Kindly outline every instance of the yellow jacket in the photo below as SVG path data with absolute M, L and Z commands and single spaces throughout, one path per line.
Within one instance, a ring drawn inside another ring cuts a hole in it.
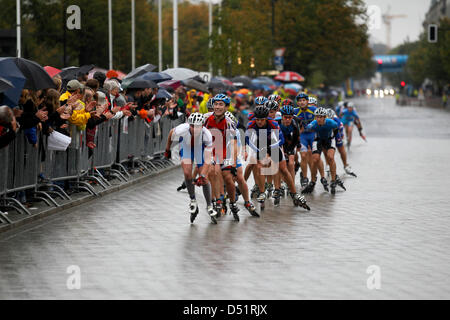
M 209 101 L 210 95 L 210 94 L 205 93 L 203 97 L 203 99 L 201 103 L 200 104 L 199 108 L 199 112 L 203 114 L 208 113 L 207 104 L 208 99 Z
M 65 93 L 61 95 L 59 99 L 60 101 L 64 101 L 68 99 L 71 95 L 72 94 L 68 91 L 65 92 Z
M 90 112 L 86 112 L 85 108 L 84 108 L 80 110 L 73 110 L 73 112 L 70 118 L 68 119 L 71 124 L 76 125 L 79 130 L 84 130 L 86 127 L 86 125 L 91 116 Z

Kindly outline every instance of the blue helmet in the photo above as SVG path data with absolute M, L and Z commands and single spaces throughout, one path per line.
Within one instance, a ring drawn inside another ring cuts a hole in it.
M 296 101 L 298 101 L 298 100 L 303 98 L 307 100 L 309 99 L 309 97 L 306 93 L 303 92 L 299 93 L 296 97 Z
M 284 105 L 281 109 L 280 111 L 282 115 L 294 115 L 294 108 L 290 105 Z
M 213 98 L 212 103 L 215 103 L 217 101 L 223 101 L 227 107 L 228 106 L 230 105 L 230 99 L 227 95 L 223 94 L 218 94 Z
M 255 105 L 264 105 L 268 100 L 267 98 L 263 96 L 258 96 L 260 97 L 255 98 Z

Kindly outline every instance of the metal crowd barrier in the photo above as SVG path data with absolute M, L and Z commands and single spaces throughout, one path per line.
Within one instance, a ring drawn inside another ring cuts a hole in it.
M 32 146 L 27 140 L 23 131 L 20 131 L 10 145 L 0 150 L 0 219 L 0 223 L 11 223 L 7 216 L 3 214 L 1 210 L 13 208 L 18 212 L 31 215 L 30 211 L 17 199 L 26 192 L 27 200 L 36 201 L 43 201 L 49 206 L 59 206 L 55 198 L 71 200 L 65 189 L 80 191 L 86 191 L 96 196 L 98 192 L 91 186 L 93 181 L 105 189 L 111 185 L 106 176 L 111 176 L 121 181 L 127 181 L 130 177 L 129 168 L 136 168 L 144 173 L 165 168 L 174 164 L 169 160 L 162 158 L 169 132 L 172 128 L 185 121 L 184 115 L 176 120 L 171 120 L 167 117 L 162 117 L 158 121 L 148 124 L 142 119 L 137 117 L 131 121 L 125 118 L 118 120 L 110 120 L 97 126 L 94 141 L 96 147 L 90 151 L 86 143 L 86 131 L 71 125 L 69 129 L 72 140 L 66 151 L 47 150 L 47 137 L 43 135 L 38 142 L 39 148 Z

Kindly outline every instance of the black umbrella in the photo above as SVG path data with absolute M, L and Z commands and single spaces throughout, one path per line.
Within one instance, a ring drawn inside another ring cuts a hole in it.
M 158 99 L 171 99 L 172 97 L 172 95 L 166 90 L 162 88 L 160 88 L 157 93 L 155 98 Z
M 154 82 L 153 81 L 144 79 L 139 77 L 140 78 L 135 79 L 128 87 L 128 89 L 134 88 L 135 89 L 157 88 L 158 88 L 157 84 Z
M 233 81 L 234 86 L 242 88 L 250 88 L 252 84 L 251 78 L 246 76 L 238 76 L 231 79 L 232 83 Z
M 5 78 L 0 77 L 0 93 L 12 88 L 14 88 L 13 84 L 8 80 L 4 79 Z
M 69 81 L 77 78 L 79 74 L 86 74 L 90 72 L 95 66 L 91 64 L 87 65 L 84 65 L 80 67 L 76 67 L 72 66 L 71 67 L 63 68 L 61 72 L 59 74 L 63 80 Z
M 193 79 L 189 79 L 187 80 L 183 80 L 182 83 L 185 86 L 191 89 L 199 90 L 200 91 L 204 92 L 208 92 L 208 87 L 204 84 L 200 82 Z
M 24 89 L 36 90 L 40 90 L 50 88 L 56 89 L 56 85 L 42 66 L 35 62 L 27 59 L 14 57 L 9 57 L 11 58 L 6 58 L 14 61 L 18 68 L 26 79 Z
M 172 80 L 172 77 L 169 75 L 162 72 L 148 72 L 140 76 L 140 78 L 153 81 L 156 83 L 163 82 L 163 81 Z
M 210 82 L 207 83 L 207 87 L 210 89 L 227 90 L 227 85 L 221 81 L 213 78 Z
M 129 73 L 127 75 L 123 80 L 137 77 L 144 74 L 144 73 L 151 72 L 157 67 L 151 64 L 145 64 L 133 70 Z

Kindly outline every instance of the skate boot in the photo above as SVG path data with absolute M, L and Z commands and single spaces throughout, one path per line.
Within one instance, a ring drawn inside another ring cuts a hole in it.
M 343 183 L 343 182 L 337 174 L 336 177 L 336 184 L 338 185 L 343 189 L 344 189 L 345 192 L 346 190 L 346 189 Z
M 187 188 L 184 180 L 181 185 L 177 188 L 177 191 L 180 191 Z
M 351 165 L 348 165 L 344 167 L 345 172 L 349 175 L 356 177 L 358 176 L 353 172 L 351 167 L 349 166 Z
M 257 212 L 255 207 L 254 206 L 251 202 L 246 202 L 244 205 L 245 207 L 249 212 L 252 216 L 256 217 L 260 217 L 260 216 Z
M 216 204 L 215 208 L 214 208 L 217 214 L 217 218 L 221 217 L 223 214 L 223 206 L 222 201 L 223 200 L 220 199 L 216 200 Z
M 195 199 L 191 199 L 189 206 L 190 219 L 191 223 L 193 223 L 199 211 L 198 207 L 197 202 Z
M 239 221 L 240 220 L 239 217 L 238 213 L 239 211 L 240 210 L 235 202 L 231 203 L 230 204 L 230 210 L 233 215 L 233 216 L 235 220 L 235 221 Z
M 274 205 L 279 205 L 282 191 L 279 189 L 275 189 L 272 196 L 274 199 Z
M 305 197 L 297 193 L 291 193 L 291 196 L 293 200 L 294 205 L 296 206 L 300 206 L 305 209 L 309 211 L 310 209 L 311 208 L 307 205 Z
M 257 200 L 258 202 L 263 203 L 265 202 L 266 198 L 266 193 L 264 192 L 262 192 L 258 195 Z
M 315 187 L 315 183 L 314 181 L 310 181 L 308 185 L 303 189 L 301 193 L 304 194 L 312 193 Z
M 328 192 L 329 190 L 328 186 L 328 182 L 326 178 L 324 177 L 322 177 L 321 180 L 320 180 L 324 188 L 324 190 Z
M 212 205 L 211 205 L 207 207 L 207 212 L 210 217 L 211 221 L 213 224 L 217 224 L 217 220 L 216 219 L 217 213 L 214 209 Z
M 336 181 L 331 181 L 330 187 L 331 191 L 331 195 L 332 194 L 334 195 L 336 192 Z
M 273 186 L 274 185 L 270 183 L 266 183 L 265 185 L 266 195 L 267 198 L 271 196 L 274 189 Z

